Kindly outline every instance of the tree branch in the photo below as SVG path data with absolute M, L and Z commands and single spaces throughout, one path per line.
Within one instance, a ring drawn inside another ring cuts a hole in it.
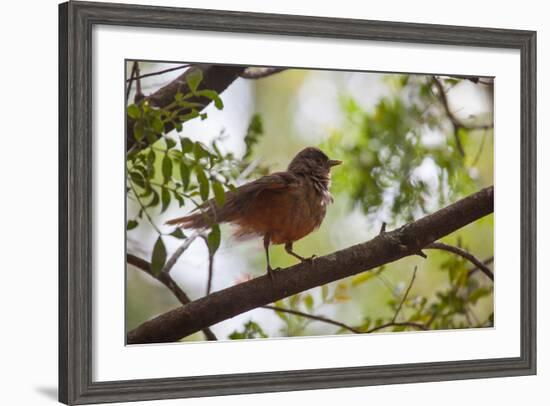
M 188 248 L 191 244 L 200 234 L 198 233 L 194 233 L 188 237 L 172 255 L 168 260 L 162 269 L 161 273 L 169 273 L 179 258 Z
M 474 265 L 493 281 L 494 281 L 494 276 L 491 270 L 482 262 L 470 253 L 460 248 L 443 243 L 439 242 L 435 242 L 430 244 L 425 247 L 427 249 L 437 249 L 442 250 L 453 253 L 460 256 L 469 261 Z
M 437 89 L 438 97 L 442 105 L 447 116 L 451 122 L 453 129 L 453 133 L 458 150 L 461 156 L 465 156 L 465 154 L 463 146 L 459 136 L 459 129 L 476 130 L 486 130 L 494 127 L 493 125 L 489 125 L 467 124 L 458 119 L 455 115 L 451 110 L 448 101 L 446 93 L 442 83 L 433 75 L 432 80 L 435 85 Z
M 398 229 L 380 234 L 371 240 L 316 259 L 312 262 L 304 262 L 276 272 L 273 280 L 266 275 L 213 293 L 181 307 L 174 309 L 144 323 L 127 334 L 127 344 L 171 342 L 176 341 L 197 331 L 255 308 L 273 303 L 288 296 L 381 266 L 407 256 L 416 254 L 425 246 L 493 212 L 493 187 L 491 186 L 469 196 L 449 206 Z
M 200 85 L 200 89 L 206 89 L 213 90 L 220 94 L 230 85 L 244 72 L 245 67 L 239 66 L 214 65 L 201 64 L 191 66 L 175 79 L 142 100 L 155 107 L 164 108 L 171 104 L 174 100 L 175 96 L 178 92 L 188 93 L 189 90 L 186 79 L 187 75 L 199 69 L 203 72 L 203 79 Z M 127 152 L 136 142 L 134 136 L 134 128 L 135 120 L 128 116 L 126 123 Z M 209 98 L 202 96 L 194 96 L 186 100 L 191 103 L 199 103 L 203 105 L 203 109 L 212 102 Z M 167 122 L 164 129 L 165 133 L 171 131 L 175 126 L 172 122 Z M 192 109 L 179 109 L 180 116 L 189 113 Z
M 394 315 L 391 322 L 395 323 L 397 318 L 408 295 L 416 278 L 417 266 L 415 266 L 414 269 L 412 277 L 408 286 L 402 298 Z
M 135 78 L 136 72 L 136 64 L 134 63 L 133 62 L 132 67 L 130 77 L 127 81 L 128 84 L 126 90 L 126 101 L 128 101 L 132 86 L 132 83 Z
M 344 323 L 339 322 L 322 316 L 314 315 L 299 311 L 280 307 L 276 306 L 266 305 L 265 306 L 261 306 L 261 308 L 273 310 L 278 312 L 282 312 L 296 315 L 314 320 L 315 320 L 341 327 L 354 333 L 358 334 L 362 333 L 362 331 L 353 327 L 349 326 Z
M 180 70 L 186 68 L 190 66 L 189 64 L 184 64 L 186 65 L 183 65 L 158 71 L 149 73 L 148 74 L 144 74 L 134 79 L 141 79 L 145 78 L 159 75 L 177 70 Z M 127 79 L 127 83 L 131 81 L 131 79 Z
M 134 97 L 134 103 L 136 104 L 143 100 L 145 96 L 144 95 L 142 91 L 141 84 L 141 80 L 139 63 L 138 61 L 134 61 L 135 71 L 136 91 Z
M 157 276 L 152 274 L 150 263 L 132 254 L 126 254 L 126 262 L 145 272 L 166 286 L 176 297 L 183 305 L 190 303 L 191 299 L 187 295 L 176 283 L 171 277 L 168 272 L 162 272 Z M 208 327 L 202 328 L 202 330 L 207 339 L 213 341 L 217 340 L 217 339 L 213 332 Z
M 288 68 L 272 67 L 247 67 L 244 71 L 240 76 L 247 79 L 258 79 L 267 77 L 285 70 Z
M 420 330 L 428 330 L 428 327 L 422 324 L 411 322 L 389 322 L 376 327 L 374 327 L 366 331 L 365 333 L 371 333 L 388 327 L 397 326 L 406 326 L 416 328 Z
M 494 256 L 491 256 L 483 261 L 483 264 L 487 266 L 488 265 L 492 264 L 494 261 Z M 468 277 L 469 277 L 476 272 L 480 270 L 480 268 L 476 266 L 472 268 L 471 268 L 468 273 Z

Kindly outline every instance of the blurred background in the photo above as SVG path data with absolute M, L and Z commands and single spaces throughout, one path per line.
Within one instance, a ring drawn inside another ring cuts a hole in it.
M 331 157 L 345 162 L 334 170 L 331 190 L 334 200 L 320 229 L 294 244 L 295 250 L 303 256 L 324 255 L 375 237 L 385 222 L 389 230 L 421 217 L 493 183 L 493 82 L 491 78 L 462 78 L 442 76 L 293 69 L 288 69 L 258 78 L 239 78 L 218 95 L 222 103 L 213 103 L 188 120 L 153 144 L 152 151 L 128 156 L 127 252 L 153 262 L 159 237 L 168 257 L 192 234 L 173 236 L 174 227 L 164 226 L 165 221 L 188 213 L 204 199 L 197 162 L 211 162 L 202 168 L 208 178 L 207 197 L 214 197 L 217 184 L 225 191 L 267 173 L 284 170 L 294 155 L 306 146 L 317 146 Z M 380 327 L 391 321 L 415 323 L 428 329 L 493 327 L 493 282 L 461 257 L 441 250 L 425 250 L 429 258 L 411 257 L 280 301 L 274 305 L 297 312 L 330 318 L 365 332 L 421 331 L 405 324 Z M 348 334 L 350 330 L 296 314 L 259 308 L 210 327 L 218 339 L 228 339 Z M 231 226 L 221 225 L 221 239 L 213 257 L 212 292 L 265 274 L 265 259 L 261 238 L 241 242 L 231 238 Z M 181 305 L 174 295 L 153 277 L 132 265 L 126 267 L 126 331 L 130 330 L 149 319 Z M 197 237 L 178 260 L 169 274 L 192 300 L 206 295 L 211 247 Z M 470 252 L 491 267 L 493 251 L 493 218 L 492 214 L 444 238 L 444 242 Z M 140 79 L 140 88 L 145 97 L 171 82 L 189 68 L 183 68 Z M 297 263 L 281 246 L 271 246 L 271 265 L 284 268 Z M 139 66 L 141 76 L 185 65 L 140 61 Z M 136 86 L 132 86 L 127 99 L 128 114 L 143 118 L 147 113 L 136 102 Z M 145 181 L 133 172 L 140 159 L 149 162 L 153 172 Z M 165 155 L 170 157 L 174 180 L 166 180 Z M 178 199 L 171 191 L 179 188 L 187 175 L 188 186 Z M 202 331 L 182 340 L 187 341 L 205 340 Z M 135 62 L 127 61 L 127 82 Z M 186 175 L 177 165 L 190 165 Z

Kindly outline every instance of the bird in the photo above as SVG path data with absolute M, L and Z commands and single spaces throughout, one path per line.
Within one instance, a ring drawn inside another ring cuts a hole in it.
M 320 227 L 325 217 L 328 205 L 334 201 L 329 191 L 331 183 L 331 169 L 343 162 L 339 160 L 331 159 L 317 147 L 305 147 L 290 162 L 286 171 L 275 172 L 252 181 L 226 193 L 224 205 L 220 205 L 212 198 L 199 207 L 201 211 L 167 221 L 165 224 L 187 229 L 205 230 L 215 224 L 228 223 L 236 226 L 234 236 L 238 238 L 262 237 L 266 258 L 268 275 L 273 280 L 275 270 L 271 267 L 269 255 L 269 245 L 284 244 L 285 251 L 302 262 L 312 261 L 315 255 L 307 258 L 296 253 L 293 249 L 293 243 L 301 239 Z

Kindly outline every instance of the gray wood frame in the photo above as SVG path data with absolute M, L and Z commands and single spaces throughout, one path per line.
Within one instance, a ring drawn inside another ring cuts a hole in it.
M 528 31 L 434 25 L 206 10 L 140 6 L 103 3 L 70 2 L 59 5 L 59 287 L 59 401 L 69 404 L 77 404 L 221 395 L 448 380 L 536 374 L 536 93 L 536 32 Z M 324 369 L 124 381 L 92 382 L 91 304 L 92 300 L 92 168 L 91 33 L 94 24 L 303 36 L 481 47 L 519 49 L 521 56 L 521 356 L 513 358 Z

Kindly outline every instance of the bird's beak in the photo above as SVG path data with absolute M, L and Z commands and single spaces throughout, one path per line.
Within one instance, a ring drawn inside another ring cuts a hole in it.
M 332 160 L 332 159 L 328 161 L 329 166 L 332 167 L 337 166 L 343 163 L 343 161 L 339 160 Z

